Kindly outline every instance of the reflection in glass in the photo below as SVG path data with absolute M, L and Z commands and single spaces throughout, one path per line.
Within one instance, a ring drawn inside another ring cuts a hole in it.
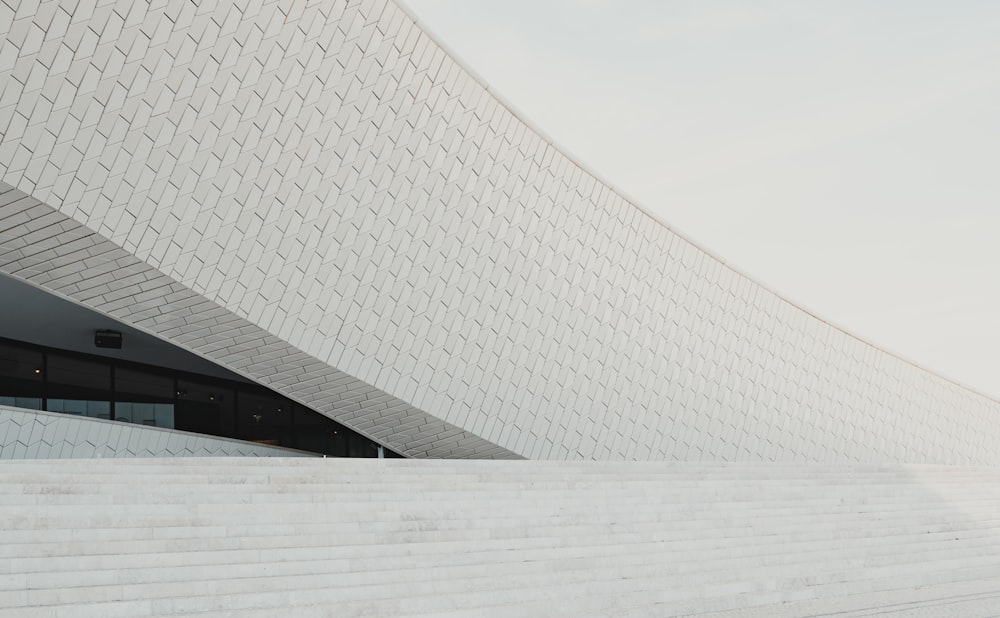
M 46 410 L 53 412 L 86 416 L 94 418 L 110 419 L 110 402 L 79 399 L 50 398 L 47 401 Z
M 27 409 L 40 410 L 42 402 L 41 398 L 10 396 L 0 396 L 0 406 L 7 406 Z
M 241 389 L 238 396 L 237 437 L 244 440 L 273 445 L 290 445 L 291 403 L 278 396 L 255 391 Z
M 43 357 L 40 351 L 24 348 L 6 343 L 0 341 L 0 405 L 31 409 L 41 409 L 42 405 L 43 369 Z
M 378 458 L 378 447 L 375 443 L 361 435 L 352 431 L 349 433 L 348 448 L 348 457 Z
M 331 419 L 299 406 L 296 411 L 292 446 L 295 448 L 338 457 L 346 457 L 348 453 L 347 444 L 347 438 L 349 431 Z
M 219 383 L 185 380 L 178 380 L 175 414 L 175 428 L 186 431 L 230 437 L 234 437 L 233 418 L 233 391 L 224 387 Z
M 110 419 L 110 401 L 111 379 L 110 365 L 108 364 L 50 353 L 47 362 L 48 381 L 46 409 L 50 411 L 87 416 L 97 418 Z
M 180 430 L 295 448 L 333 456 L 378 457 L 377 444 L 321 414 L 256 385 L 191 374 L 88 355 L 64 353 L 14 341 L 0 340 L 0 405 L 50 411 Z M 399 456 L 385 449 L 385 457 Z
M 175 427 L 174 408 L 174 382 L 171 377 L 125 368 L 115 368 L 115 419 L 144 425 L 171 428 Z

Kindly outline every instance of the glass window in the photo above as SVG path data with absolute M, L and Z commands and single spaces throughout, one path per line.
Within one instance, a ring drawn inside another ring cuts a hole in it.
M 43 357 L 40 351 L 20 347 L 0 341 L 0 405 L 4 405 L 32 409 L 41 409 L 42 405 L 43 369 Z
M 115 371 L 115 398 L 114 419 L 144 425 L 171 428 L 175 427 L 174 410 L 174 381 L 172 377 L 126 368 L 117 367 Z
M 296 406 L 294 420 L 292 447 L 303 450 L 321 453 L 332 456 L 347 457 L 347 438 L 348 432 L 339 424 L 325 416 L 301 406 Z
M 291 446 L 291 403 L 283 398 L 264 392 L 242 388 L 238 394 L 237 437 L 244 440 L 273 445 Z
M 174 412 L 175 428 L 186 431 L 226 437 L 236 437 L 234 426 L 234 398 L 233 391 L 225 387 L 220 383 L 186 380 L 180 379 L 177 383 L 177 398 Z
M 378 447 L 374 442 L 322 415 L 258 386 L 208 377 L 181 378 L 169 369 L 126 365 L 99 357 L 49 351 L 16 342 L 0 340 L 0 405 L 52 411 L 181 430 L 295 448 L 334 456 L 378 457 Z M 386 449 L 385 457 L 399 457 Z
M 110 419 L 111 367 L 107 364 L 49 353 L 47 365 L 47 393 L 46 410 L 106 419 Z
M 364 436 L 351 431 L 349 435 L 348 446 L 348 457 L 378 458 L 378 445 Z

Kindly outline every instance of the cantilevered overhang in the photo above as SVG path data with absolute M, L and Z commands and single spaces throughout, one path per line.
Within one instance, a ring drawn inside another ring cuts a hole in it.
M 416 457 L 513 458 L 511 453 L 453 426 L 312 357 L 283 340 L 179 284 L 97 234 L 21 192 L 0 183 L 0 271 L 194 353 L 236 373 L 282 393 L 406 455 Z

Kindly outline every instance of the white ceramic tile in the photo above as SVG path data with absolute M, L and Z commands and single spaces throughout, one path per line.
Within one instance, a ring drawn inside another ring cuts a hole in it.
M 647 217 L 537 134 L 455 63 L 393 3 L 206 6 L 171 0 L 156 6 L 70 2 L 0 4 L 0 85 L 0 175 L 4 196 L 22 200 L 4 220 L 0 268 L 203 354 L 345 422 L 346 416 L 399 451 L 421 457 L 455 451 L 451 442 L 414 448 L 390 430 L 395 421 L 429 423 L 473 452 L 545 457 L 813 459 L 998 462 L 998 403 L 918 369 L 810 317 Z M 58 246 L 89 238 L 91 259 L 66 262 Z M 229 344 L 209 336 L 223 315 L 242 333 Z M 44 231 L 16 214 L 30 211 L 55 216 L 61 227 Z M 106 277 L 126 264 L 136 266 L 148 286 Z M 354 401 L 353 394 L 372 389 L 381 395 Z M 259 361 L 270 356 L 295 370 Z M 678 440 L 681 426 L 696 433 Z

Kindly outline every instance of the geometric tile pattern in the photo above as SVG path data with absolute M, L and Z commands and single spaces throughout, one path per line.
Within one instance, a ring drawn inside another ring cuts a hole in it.
M 300 451 L 221 438 L 216 438 L 172 430 L 90 418 L 5 407 L 0 407 L 0 459 L 43 459 L 121 457 L 188 457 L 195 456 L 300 457 L 309 455 Z
M 180 345 L 291 397 L 411 457 L 455 458 L 516 458 L 512 453 L 421 411 L 293 348 L 290 344 L 192 292 L 95 233 L 28 196 L 0 184 L 0 270 L 78 302 Z
M 720 460 L 875 461 L 1000 464 L 1000 403 L 912 365 L 801 310 L 655 220 L 566 155 L 503 103 L 390 0 L 283 3 L 167 0 L 161 3 L 3 0 L 0 17 L 0 154 L 2 271 L 168 339 L 296 399 L 411 456 Z

